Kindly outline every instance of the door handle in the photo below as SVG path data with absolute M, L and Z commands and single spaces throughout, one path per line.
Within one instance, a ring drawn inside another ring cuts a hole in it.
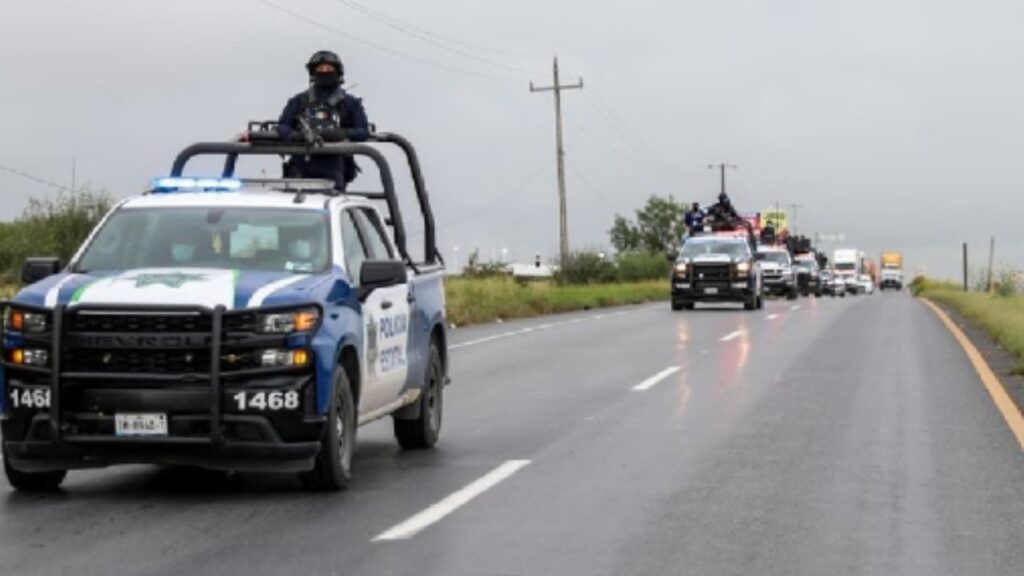
M 382 310 L 386 310 L 390 309 L 393 305 L 394 304 L 390 301 L 386 300 L 381 303 Z

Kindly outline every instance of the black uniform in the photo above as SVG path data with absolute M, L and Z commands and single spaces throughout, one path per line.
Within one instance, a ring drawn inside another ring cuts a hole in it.
M 343 91 L 344 67 L 337 55 L 331 52 L 323 51 L 315 53 L 306 66 L 310 76 L 310 88 L 289 100 L 279 118 L 279 136 L 286 141 L 304 141 L 312 137 L 327 142 L 337 142 L 346 141 L 359 142 L 367 140 L 370 134 L 369 123 L 361 100 Z M 347 184 L 355 178 L 359 170 L 353 158 L 321 155 L 293 156 L 286 165 L 286 177 L 322 178 L 334 180 L 338 190 L 344 190 Z M 316 67 L 326 63 L 335 68 L 332 73 L 316 73 Z
M 300 119 L 304 119 L 312 131 L 326 142 L 355 141 L 365 141 L 369 136 L 368 120 L 360 99 L 346 93 L 339 87 L 332 90 L 313 87 L 291 98 L 279 117 L 279 135 L 286 140 L 302 140 L 306 138 Z M 295 156 L 289 162 L 289 177 L 323 178 L 335 180 L 338 189 L 343 191 L 348 182 L 356 177 L 357 168 L 352 157 L 341 158 L 334 156 Z

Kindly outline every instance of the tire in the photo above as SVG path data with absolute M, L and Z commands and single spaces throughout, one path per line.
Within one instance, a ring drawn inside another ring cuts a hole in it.
M 786 299 L 789 300 L 796 300 L 799 296 L 798 292 L 795 288 L 791 290 L 786 294 Z
M 435 445 L 440 435 L 443 413 L 443 405 L 444 373 L 440 355 L 436 343 L 431 343 L 429 358 L 423 390 L 419 399 L 420 405 L 419 417 L 410 420 L 394 419 L 394 435 L 399 445 L 406 450 L 431 448 Z
M 682 302 L 672 301 L 671 304 L 671 309 L 674 311 L 680 311 L 685 309 L 685 304 Z
M 763 295 L 758 295 L 756 299 L 756 309 L 760 309 L 759 310 L 764 308 L 764 300 Z
M 316 457 L 314 467 L 311 471 L 299 473 L 300 482 L 308 489 L 318 491 L 340 491 L 346 488 L 351 478 L 353 457 L 356 435 L 356 408 L 349 379 L 343 368 L 338 365 L 334 381 L 334 397 L 331 404 L 319 452 Z
M 757 309 L 757 296 L 751 296 L 750 298 L 744 301 L 743 306 L 744 304 L 744 309 L 748 311 L 752 311 Z
M 58 491 L 67 474 L 67 470 L 61 470 L 41 472 L 23 472 L 12 467 L 5 451 L 3 461 L 4 471 L 9 483 L 14 489 L 24 492 L 53 492 Z
M 684 305 L 684 309 L 690 311 L 695 310 L 696 303 L 687 303 L 685 304 Z

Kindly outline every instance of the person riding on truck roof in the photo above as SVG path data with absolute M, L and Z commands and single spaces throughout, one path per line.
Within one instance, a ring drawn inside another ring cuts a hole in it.
M 281 139 L 286 141 L 331 142 L 365 142 L 370 136 L 369 123 L 361 99 L 347 93 L 342 87 L 344 80 L 344 66 L 337 54 L 329 51 L 319 51 L 312 56 L 306 65 L 309 76 L 309 88 L 289 99 L 279 118 L 278 131 Z M 339 191 L 344 191 L 348 183 L 355 179 L 360 170 L 351 156 L 292 156 L 286 164 L 285 176 L 293 178 L 326 178 L 334 181 Z

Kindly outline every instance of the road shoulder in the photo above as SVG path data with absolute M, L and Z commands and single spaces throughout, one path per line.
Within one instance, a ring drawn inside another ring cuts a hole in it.
M 1024 414 L 1024 378 L 1011 374 L 1018 362 L 1014 355 L 1000 346 L 986 333 L 950 306 L 924 298 L 921 302 L 942 311 L 974 348 L 987 369 L 1013 405 L 1007 408 L 1011 411 L 1016 410 L 1016 414 L 1013 418 L 1018 426 L 1015 426 L 1010 417 L 1004 413 L 1008 423 L 1018 437 L 1024 450 L 1024 436 L 1014 428 L 1019 427 Z M 997 392 L 992 392 L 994 400 L 998 406 L 1003 400 L 995 398 Z M 966 354 L 971 357 L 972 351 L 963 346 Z M 986 379 L 985 375 L 981 374 L 982 381 Z M 983 369 L 978 367 L 980 373 Z

